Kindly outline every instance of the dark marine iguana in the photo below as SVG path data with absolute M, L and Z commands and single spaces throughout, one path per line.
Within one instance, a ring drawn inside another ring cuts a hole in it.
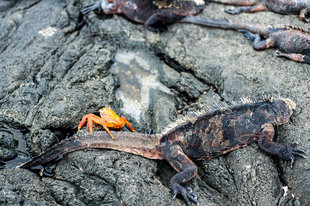
M 298 62 L 306 63 L 310 64 L 310 31 L 302 28 L 285 25 L 269 26 L 269 25 L 246 23 L 248 22 L 239 22 L 222 19 L 214 19 L 205 17 L 189 16 L 181 19 L 179 22 L 186 23 L 190 23 L 207 27 L 226 29 L 233 30 L 237 30 L 243 32 L 244 36 L 253 41 L 253 46 L 255 50 L 263 50 L 272 47 L 276 47 L 281 51 L 276 53 L 278 57 L 285 57 L 291 60 Z M 263 36 L 264 40 L 261 39 Z
M 171 178 L 169 183 L 174 195 L 181 194 L 188 206 L 190 206 L 191 202 L 198 203 L 197 195 L 192 190 L 181 185 L 195 177 L 197 173 L 197 167 L 191 160 L 202 160 L 214 158 L 257 141 L 259 148 L 270 154 L 291 162 L 291 168 L 296 156 L 304 157 L 304 151 L 280 144 L 273 141 L 275 134 L 275 127 L 288 122 L 296 105 L 292 100 L 280 98 L 278 99 L 269 99 L 262 102 L 238 104 L 217 109 L 213 111 L 204 111 L 194 115 L 190 115 L 186 118 L 175 123 L 160 134 L 155 135 L 151 135 L 139 133 L 119 132 L 113 132 L 114 140 L 111 139 L 108 133 L 104 132 L 79 132 L 70 138 L 66 139 L 55 145 L 42 154 L 19 167 L 28 168 L 46 163 L 64 154 L 74 151 L 87 148 L 104 148 L 122 151 L 142 156 L 151 159 L 166 159 L 170 164 L 178 173 Z
M 189 16 L 194 15 L 198 13 L 205 8 L 205 4 L 204 0 L 179 0 L 175 3 L 170 0 L 105 0 L 98 0 L 98 1 L 85 7 L 82 11 L 84 15 L 92 11 L 96 11 L 100 13 L 107 14 L 123 14 L 129 19 L 137 23 L 141 23 L 146 25 L 149 30 L 154 31 L 160 31 L 165 30 L 164 25 L 172 23 L 180 19 L 185 16 Z
M 310 0 L 210 0 L 213 2 L 233 5 L 240 6 L 245 6 L 238 8 L 225 10 L 225 12 L 229 13 L 230 14 L 239 14 L 245 12 L 254 13 L 252 12 L 267 11 L 272 11 L 276 13 L 283 14 L 299 14 L 299 18 L 304 21 L 306 22 L 310 22 L 310 18 L 308 17 L 310 13 Z

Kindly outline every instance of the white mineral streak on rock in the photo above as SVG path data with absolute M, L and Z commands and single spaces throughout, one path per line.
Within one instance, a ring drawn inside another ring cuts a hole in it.
M 148 106 L 150 102 L 150 92 L 152 89 L 159 90 L 167 94 L 171 94 L 170 89 L 163 85 L 158 79 L 157 69 L 152 69 L 156 64 L 148 61 L 140 57 L 138 53 L 130 52 L 120 52 L 115 55 L 116 64 L 113 66 L 111 71 L 119 76 L 121 85 L 116 94 L 116 98 L 123 102 L 123 107 L 120 109 L 134 118 L 139 122 L 141 116 L 141 112 L 145 111 Z
M 284 190 L 284 192 L 283 197 L 287 196 L 288 190 L 288 186 L 284 186 L 280 189 Z
M 52 27 L 48 27 L 44 29 L 43 29 L 37 32 L 46 38 L 53 36 L 57 30 L 56 28 Z

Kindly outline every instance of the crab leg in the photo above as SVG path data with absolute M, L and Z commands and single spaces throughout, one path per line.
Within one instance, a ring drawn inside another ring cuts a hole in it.
M 112 135 L 110 131 L 106 125 L 106 121 L 102 119 L 103 118 L 97 116 L 93 114 L 88 114 L 84 116 L 78 126 L 78 129 L 79 131 L 86 122 L 88 118 L 87 127 L 87 131 L 93 132 L 93 123 L 99 124 L 100 125 L 109 133 L 113 140 L 114 140 L 114 136 Z
M 126 123 L 131 130 L 133 132 L 134 132 L 134 128 L 132 126 L 124 116 L 121 117 L 121 118 L 124 123 Z

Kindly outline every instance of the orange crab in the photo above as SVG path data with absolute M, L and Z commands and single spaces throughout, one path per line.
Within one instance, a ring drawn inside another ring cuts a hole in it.
M 78 126 L 78 130 L 80 130 L 86 122 L 88 119 L 87 126 L 87 131 L 93 132 L 93 123 L 100 125 L 110 134 L 113 140 L 114 140 L 114 136 L 110 132 L 109 128 L 118 129 L 122 130 L 122 127 L 126 124 L 128 125 L 132 132 L 134 132 L 134 130 L 130 123 L 129 123 L 125 117 L 119 117 L 111 108 L 107 107 L 108 108 L 104 108 L 100 109 L 100 117 L 90 113 L 84 116 Z

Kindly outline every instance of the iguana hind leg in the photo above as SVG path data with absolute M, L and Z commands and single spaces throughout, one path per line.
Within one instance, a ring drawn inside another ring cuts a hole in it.
M 307 158 L 303 155 L 306 153 L 302 150 L 296 149 L 291 145 L 292 146 L 286 146 L 279 143 L 273 142 L 273 138 L 275 134 L 274 126 L 270 123 L 265 123 L 267 124 L 262 125 L 262 129 L 258 141 L 259 148 L 270 154 L 275 155 L 281 158 L 282 159 L 290 161 L 290 164 L 292 168 L 295 160 L 295 156 L 297 156 Z
M 170 145 L 168 148 L 168 146 L 164 149 L 165 157 L 165 158 L 170 164 L 178 173 L 171 178 L 170 181 L 170 186 L 173 192 L 173 197 L 174 197 L 179 194 L 181 194 L 186 202 L 187 206 L 190 206 L 192 201 L 193 202 L 198 205 L 198 201 L 197 196 L 191 189 L 192 188 L 182 186 L 181 184 L 185 183 L 195 177 L 197 173 L 197 168 L 195 164 L 185 155 L 182 149 L 179 145 Z
M 150 31 L 156 32 L 160 32 L 167 31 L 167 29 L 165 26 L 165 24 L 174 22 L 175 21 L 181 18 L 176 15 L 168 12 L 163 11 L 159 13 L 156 13 L 151 16 L 146 20 L 145 24 Z
M 310 56 L 301 54 L 293 53 L 289 53 L 277 52 L 277 57 L 283 57 L 287 58 L 296 62 L 306 63 L 310 64 Z
M 245 13 L 243 12 L 252 13 L 262 11 L 266 11 L 267 9 L 265 5 L 260 3 L 258 4 L 257 4 L 253 6 L 249 6 L 241 7 L 232 9 L 228 9 L 224 11 L 227 13 L 232 14 L 234 15 L 235 14 Z

